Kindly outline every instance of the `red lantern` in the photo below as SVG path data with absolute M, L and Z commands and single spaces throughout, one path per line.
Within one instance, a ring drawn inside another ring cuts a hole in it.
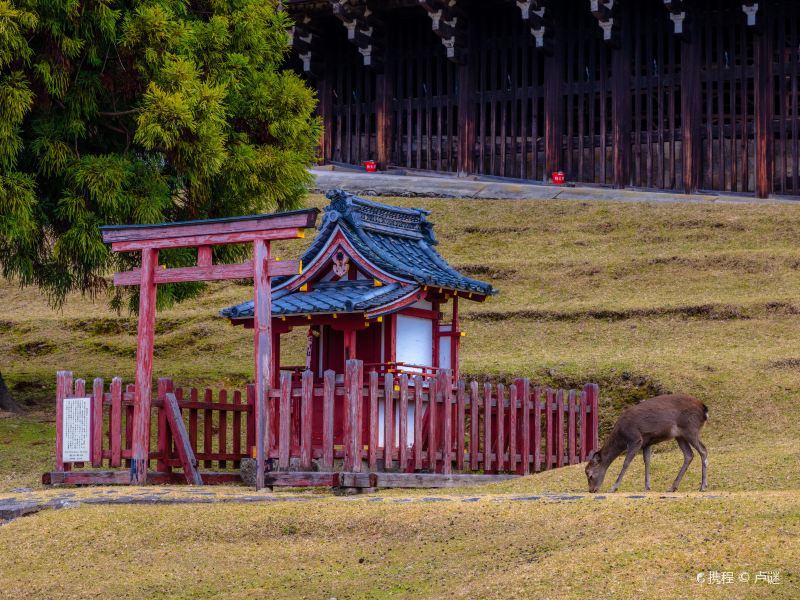
M 370 161 L 365 161 L 364 165 L 367 172 L 376 172 L 377 170 L 377 162 L 373 160 L 368 160 Z
M 555 184 L 559 185 L 563 185 L 565 182 L 565 173 L 561 171 L 557 171 L 557 172 L 552 173 L 552 182 Z

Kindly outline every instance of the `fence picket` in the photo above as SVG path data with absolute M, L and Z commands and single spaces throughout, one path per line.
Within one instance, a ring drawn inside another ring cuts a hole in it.
M 399 399 L 400 403 L 399 414 L 399 454 L 398 456 L 400 473 L 407 470 L 408 456 L 408 375 L 402 373 L 399 378 L 399 383 L 400 393 Z
M 470 383 L 470 439 L 469 446 L 470 470 L 477 471 L 479 467 L 479 428 L 480 422 L 479 411 L 479 395 L 478 384 L 475 380 Z
M 564 464 L 564 391 L 560 388 L 556 394 L 556 442 L 555 446 L 557 454 L 556 459 L 556 466 L 561 468 Z
M 292 373 L 289 371 L 281 371 L 280 376 L 280 394 L 279 417 L 279 469 L 288 469 L 290 461 L 291 423 L 291 405 Z
M 217 411 L 218 417 L 218 448 L 217 452 L 222 455 L 227 455 L 227 434 L 228 430 L 227 419 L 228 411 L 221 409 Z M 227 403 L 227 390 L 221 389 L 218 398 L 219 404 L 226 405 Z M 227 461 L 221 458 L 218 462 L 219 469 L 227 469 Z
M 421 375 L 415 375 L 414 380 L 415 408 L 414 420 L 414 468 L 418 470 L 422 468 L 423 463 L 422 458 L 422 439 L 423 401 L 423 379 Z
M 504 470 L 505 466 L 505 385 L 501 383 L 496 386 L 497 392 L 497 400 L 496 421 L 497 425 L 496 442 L 496 467 L 498 471 Z
M 312 428 L 313 390 L 313 372 L 309 370 L 305 370 L 302 375 L 301 416 L 301 449 L 300 464 L 301 468 L 310 470 L 312 465 Z
M 568 405 L 568 464 L 572 465 L 577 463 L 576 448 L 576 395 L 575 390 L 569 390 L 567 399 Z
M 377 454 L 379 443 L 379 425 L 378 421 L 379 413 L 379 399 L 378 394 L 379 380 L 379 376 L 377 372 L 373 370 L 369 373 L 369 434 L 368 463 L 370 470 L 377 470 Z
M 213 452 L 212 446 L 213 438 L 213 412 L 210 406 L 213 401 L 213 391 L 209 388 L 205 388 L 204 393 L 204 402 L 208 408 L 204 408 L 203 429 L 203 444 L 204 454 L 208 456 Z M 208 459 L 204 459 L 204 467 L 208 469 L 212 467 L 212 461 Z
M 100 378 L 95 378 L 93 383 L 91 427 L 92 431 L 91 440 L 91 463 L 93 467 L 100 467 L 102 463 L 103 425 L 103 417 L 104 381 Z
M 331 370 L 326 370 L 323 376 L 323 468 L 331 470 L 333 468 L 334 450 L 334 406 L 335 384 L 335 372 Z
M 111 467 L 121 467 L 121 440 L 122 434 L 121 430 L 122 412 L 122 380 L 118 377 L 113 377 L 111 385 L 111 405 L 110 420 L 109 424 L 111 457 L 110 464 Z
M 242 454 L 241 445 L 241 423 L 242 411 L 238 410 L 234 410 L 231 416 L 232 418 L 232 434 L 233 438 L 232 443 L 232 452 L 237 455 Z M 233 403 L 236 408 L 241 405 L 241 390 L 235 390 L 233 394 Z M 240 460 L 234 460 L 232 464 L 234 469 L 240 469 Z
M 484 387 L 484 443 L 484 456 L 483 469 L 485 473 L 489 473 L 492 469 L 492 407 L 492 393 L 491 384 L 485 382 Z
M 463 380 L 457 381 L 456 402 L 456 422 L 457 426 L 456 435 L 456 469 L 463 472 L 465 464 L 465 423 L 466 419 L 465 410 L 465 384 Z
M 394 377 L 392 373 L 386 373 L 384 377 L 384 458 L 385 470 L 391 470 L 393 464 L 395 436 L 394 419 Z

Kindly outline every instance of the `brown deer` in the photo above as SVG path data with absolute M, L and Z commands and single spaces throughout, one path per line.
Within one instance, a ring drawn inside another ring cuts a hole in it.
M 603 482 L 607 469 L 618 456 L 627 452 L 620 474 L 609 492 L 616 492 L 627 469 L 638 451 L 642 450 L 645 467 L 645 490 L 650 491 L 650 462 L 653 445 L 675 438 L 684 455 L 684 462 L 670 490 L 676 491 L 694 456 L 692 447 L 700 454 L 702 461 L 702 478 L 700 491 L 705 491 L 707 484 L 707 450 L 699 438 L 700 431 L 708 418 L 708 409 L 702 402 L 689 396 L 676 394 L 659 396 L 645 400 L 624 410 L 602 448 L 589 454 L 586 472 L 590 492 L 597 492 Z

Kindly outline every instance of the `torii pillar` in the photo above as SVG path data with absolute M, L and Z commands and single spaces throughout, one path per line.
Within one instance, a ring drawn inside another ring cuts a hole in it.
M 268 429 L 267 425 L 268 400 L 272 378 L 271 277 L 297 274 L 300 264 L 296 261 L 276 261 L 270 259 L 270 241 L 303 237 L 305 228 L 314 227 L 319 210 L 310 209 L 291 212 L 200 221 L 146 225 L 108 226 L 101 228 L 104 242 L 111 243 L 113 252 L 141 251 L 141 268 L 115 274 L 114 283 L 119 286 L 139 285 L 139 308 L 130 483 L 136 485 L 146 484 L 150 447 L 152 375 L 157 283 L 224 280 L 254 278 L 255 328 L 254 351 L 255 358 L 256 398 L 255 412 L 256 430 L 257 489 L 264 488 Z M 217 245 L 253 243 L 253 260 L 238 264 L 212 265 L 212 246 Z M 158 253 L 161 248 L 197 248 L 197 266 L 166 269 L 158 269 Z

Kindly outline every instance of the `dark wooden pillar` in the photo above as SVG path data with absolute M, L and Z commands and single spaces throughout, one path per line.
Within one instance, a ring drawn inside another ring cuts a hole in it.
M 146 483 L 151 435 L 151 393 L 157 286 L 155 282 L 155 273 L 158 263 L 158 249 L 144 248 L 142 252 L 140 289 L 139 294 L 139 313 L 137 343 L 134 411 L 133 418 L 132 441 L 131 479 L 132 485 L 142 485 Z
M 754 34 L 754 79 L 755 101 L 755 189 L 757 198 L 767 198 L 772 191 L 774 162 L 773 149 L 772 119 L 773 113 L 773 53 L 772 38 L 767 27 L 769 15 L 766 7 L 768 3 L 764 2 L 763 12 L 759 11 L 759 17 L 761 25 Z
M 544 181 L 549 181 L 553 172 L 557 171 L 562 169 L 562 128 L 563 120 L 562 83 L 564 79 L 564 36 L 561 30 L 561 20 L 561 14 L 555 18 L 559 21 L 554 25 L 553 52 L 545 56 L 544 63 L 544 79 L 545 83 L 544 98 L 545 123 L 544 140 L 544 156 L 545 160 L 544 173 Z
M 393 87 L 393 79 L 390 73 L 383 72 L 376 75 L 376 152 L 378 165 L 381 170 L 385 170 L 391 161 L 391 153 L 393 145 L 392 100 L 394 94 Z
M 684 193 L 693 193 L 697 191 L 700 185 L 701 171 L 701 135 L 702 99 L 701 76 L 701 46 L 698 27 L 688 33 L 694 33 L 693 38 L 683 37 L 681 44 L 681 108 L 682 172 Z
M 458 65 L 457 69 L 458 87 L 458 172 L 459 176 L 467 175 L 475 172 L 474 154 L 476 129 L 475 124 L 475 113 L 473 99 L 474 84 L 473 53 L 470 52 L 468 60 L 463 64 Z
M 630 186 L 631 174 L 631 69 L 632 62 L 631 49 L 631 34 L 628 21 L 625 17 L 625 13 L 621 12 L 616 18 L 622 21 L 614 26 L 618 28 L 618 40 L 612 50 L 612 137 L 613 177 L 614 187 L 621 188 Z
M 256 396 L 255 414 L 256 430 L 256 487 L 259 491 L 265 487 L 266 450 L 269 446 L 267 404 L 272 381 L 272 350 L 271 285 L 269 273 L 270 243 L 264 240 L 255 240 L 253 253 L 254 267 L 254 286 L 255 374 Z
M 322 123 L 322 129 L 320 141 L 320 150 L 323 163 L 332 160 L 333 154 L 332 148 L 333 130 L 333 111 L 332 102 L 333 74 L 334 72 L 330 61 L 326 61 L 326 66 L 322 75 L 317 81 L 318 101 L 318 110 Z

